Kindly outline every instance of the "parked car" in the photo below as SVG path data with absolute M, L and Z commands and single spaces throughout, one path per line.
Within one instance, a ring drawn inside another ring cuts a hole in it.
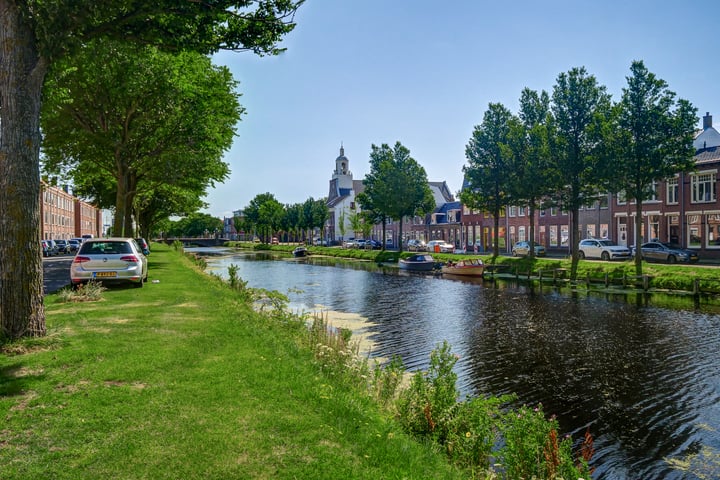
M 664 242 L 653 241 L 642 244 L 640 249 L 643 260 L 671 263 L 683 262 L 684 263 L 693 263 L 698 262 L 699 258 L 697 252 L 683 248 L 676 244 Z
M 64 254 L 71 253 L 71 250 L 69 245 L 68 244 L 67 240 L 61 239 L 54 240 L 54 241 L 57 247 L 57 249 L 60 254 Z
M 586 239 L 579 242 L 579 254 L 580 258 L 595 258 L 603 260 L 628 259 L 631 257 L 631 252 L 629 248 L 618 245 L 607 239 Z
M 148 266 L 147 259 L 138 246 L 135 240 L 131 238 L 99 238 L 85 240 L 70 266 L 70 279 L 75 286 L 93 280 L 111 283 L 120 282 L 130 282 L 137 287 L 142 287 L 148 276 Z
M 512 256 L 525 256 L 529 255 L 530 249 L 530 242 L 526 241 L 520 241 L 515 244 L 512 248 Z M 534 246 L 534 250 L 535 256 L 546 256 L 546 250 L 544 246 L 536 243 Z
M 381 249 L 382 245 L 380 242 L 372 239 L 368 240 L 367 240 L 365 244 L 365 248 L 376 249 Z
M 51 246 L 49 242 L 45 240 L 41 240 L 41 246 L 44 258 L 45 257 L 49 257 L 57 254 L 57 251 Z
M 426 251 L 427 249 L 427 245 L 424 241 L 415 239 L 410 239 L 407 243 L 407 250 L 410 251 Z
M 343 248 L 355 248 L 356 246 L 356 242 L 354 237 L 350 237 L 352 238 L 349 238 L 342 243 Z
M 454 250 L 454 246 L 451 244 L 442 240 L 432 240 L 427 243 L 427 251 L 434 252 L 438 251 L 442 253 L 452 253 Z
M 134 238 L 143 254 L 147 256 L 150 254 L 150 250 L 148 242 L 144 239 L 144 238 L 140 237 L 138 238 Z
M 68 240 L 68 242 L 69 247 L 70 245 L 70 250 L 71 252 L 75 252 L 79 249 L 82 242 L 80 239 L 72 239 Z

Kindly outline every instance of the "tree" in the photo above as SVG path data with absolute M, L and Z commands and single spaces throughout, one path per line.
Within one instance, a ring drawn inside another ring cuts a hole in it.
M 223 230 L 223 221 L 206 213 L 194 213 L 173 223 L 172 221 L 168 234 L 173 237 L 200 237 L 213 234 Z
M 270 237 L 277 231 L 281 224 L 284 216 L 284 208 L 282 204 L 276 200 L 274 196 L 270 193 L 256 195 L 244 210 L 246 225 L 250 226 L 258 232 L 264 243 L 269 243 Z
M 472 136 L 466 148 L 466 157 L 469 163 L 462 168 L 466 178 L 467 188 L 463 189 L 460 194 L 461 201 L 469 208 L 488 212 L 493 216 L 494 222 L 493 247 L 493 263 L 499 254 L 499 224 L 500 214 L 509 197 L 510 181 L 508 174 L 508 167 L 510 151 L 507 146 L 509 139 L 512 113 L 500 103 L 490 103 L 488 109 L 484 114 L 482 123 L 474 128 Z
M 277 45 L 281 38 L 294 28 L 294 13 L 303 0 L 218 0 L 211 3 L 169 0 L 128 2 L 124 0 L 91 1 L 31 0 L 26 1 L 0 0 L 0 139 L 0 237 L 6 241 L 0 242 L 0 337 L 44 336 L 46 330 L 43 294 L 39 202 L 40 189 L 39 156 L 41 140 L 40 123 L 42 89 L 48 67 L 88 44 L 94 38 L 107 37 L 140 44 L 153 44 L 167 50 L 194 50 L 205 54 L 220 50 L 251 51 L 260 55 L 275 55 L 282 51 Z
M 677 173 L 691 170 L 694 166 L 693 138 L 697 121 L 697 110 L 687 100 L 675 99 L 675 93 L 669 90 L 667 83 L 650 72 L 642 61 L 633 61 L 631 67 L 631 75 L 626 77 L 628 85 L 623 90 L 621 101 L 617 104 L 614 127 L 607 131 L 613 135 L 612 158 L 611 164 L 616 187 L 615 191 L 624 191 L 628 199 L 635 200 L 635 246 L 638 253 L 635 257 L 636 275 L 642 275 L 642 260 L 639 250 L 641 243 L 643 202 L 655 196 L 655 184 Z
M 530 242 L 529 257 L 535 257 L 535 213 L 542 199 L 551 193 L 549 176 L 553 173 L 549 167 L 550 161 L 548 138 L 549 95 L 546 91 L 538 92 L 526 88 L 521 92 L 519 119 L 511 118 L 509 137 L 509 146 L 511 154 L 508 173 L 511 180 L 510 194 L 513 202 L 520 202 L 528 205 L 530 228 L 529 234 Z
M 599 136 L 608 117 L 611 105 L 609 96 L 604 86 L 599 86 L 594 76 L 588 74 L 583 66 L 559 75 L 553 90 L 551 110 L 553 114 L 552 134 L 550 139 L 554 173 L 557 180 L 556 194 L 563 208 L 567 209 L 571 215 L 571 232 L 570 236 L 572 257 L 571 268 L 571 279 L 576 279 L 578 260 L 578 248 L 580 239 L 579 224 L 579 210 L 581 206 L 595 200 L 602 185 L 606 183 L 607 172 L 601 163 L 598 151 L 600 143 Z
M 392 149 L 385 143 L 378 147 L 374 143 L 371 147 L 371 170 L 364 180 L 366 197 L 377 213 L 399 221 L 399 239 L 402 239 L 402 221 L 404 217 L 426 214 L 435 208 L 435 202 L 429 186 L 425 169 L 410 156 L 410 151 L 398 141 Z M 402 253 L 402 244 L 400 240 L 399 248 Z
M 165 53 L 153 48 L 96 40 L 75 55 L 55 63 L 48 76 L 42 116 L 44 164 L 45 170 L 54 174 L 69 172 L 69 176 L 97 185 L 94 189 L 111 188 L 114 194 L 115 221 L 113 228 L 117 235 L 133 236 L 133 214 L 141 205 L 134 200 L 145 191 L 155 191 L 159 185 L 176 185 L 188 190 L 192 187 L 200 199 L 209 186 L 228 177 L 229 169 L 221 157 L 231 145 L 235 127 L 243 111 L 234 92 L 236 84 L 227 68 L 213 66 L 208 58 L 195 52 Z M 106 178 L 116 179 L 110 186 Z

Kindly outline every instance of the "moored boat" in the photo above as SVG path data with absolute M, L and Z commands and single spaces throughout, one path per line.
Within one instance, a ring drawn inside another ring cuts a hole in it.
M 309 255 L 309 252 L 307 248 L 303 246 L 299 246 L 294 249 L 292 253 L 294 257 L 304 257 Z
M 482 276 L 484 269 L 484 265 L 481 259 L 468 259 L 455 262 L 448 262 L 447 264 L 443 265 L 441 270 L 443 274 L 447 274 L 469 276 Z
M 399 268 L 403 270 L 414 271 L 431 271 L 436 268 L 436 263 L 431 255 L 423 254 L 417 254 L 405 259 L 400 259 L 398 263 Z

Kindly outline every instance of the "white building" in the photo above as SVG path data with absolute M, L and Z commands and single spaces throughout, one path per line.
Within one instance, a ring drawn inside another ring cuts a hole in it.
M 329 242 L 340 242 L 355 235 L 350 224 L 350 216 L 360 212 L 360 208 L 356 201 L 356 195 L 364 190 L 363 180 L 353 180 L 353 175 L 349 168 L 349 160 L 345 155 L 343 146 L 340 146 L 340 154 L 335 161 L 335 167 L 329 185 L 329 191 L 327 203 L 329 211 L 329 218 L 326 225 L 325 235 Z M 341 231 L 341 222 L 344 222 L 344 236 Z

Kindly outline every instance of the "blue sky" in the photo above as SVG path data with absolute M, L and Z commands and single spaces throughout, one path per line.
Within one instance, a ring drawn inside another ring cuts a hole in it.
M 255 195 L 269 191 L 282 203 L 290 204 L 325 197 L 341 142 L 356 180 L 368 174 L 371 145 L 400 141 L 426 170 L 429 181 L 445 181 L 455 194 L 461 187 L 466 146 L 475 126 L 480 123 L 489 103 L 498 101 L 517 113 L 519 95 L 524 87 L 551 92 L 558 74 L 583 65 L 618 100 L 633 60 L 643 60 L 650 71 L 669 83 L 669 88 L 698 108 L 699 117 L 710 111 L 720 126 L 720 64 L 718 57 L 720 2 L 716 0 L 608 0 L 520 1 L 450 0 L 443 2 L 424 0 L 307 0 L 296 16 L 297 27 L 281 43 L 288 51 L 276 57 L 258 57 L 250 53 L 218 53 L 214 63 L 228 66 L 239 83 L 240 101 L 247 110 L 237 129 L 237 138 L 225 157 L 233 174 L 209 192 L 207 213 L 222 217 L 246 206 Z

